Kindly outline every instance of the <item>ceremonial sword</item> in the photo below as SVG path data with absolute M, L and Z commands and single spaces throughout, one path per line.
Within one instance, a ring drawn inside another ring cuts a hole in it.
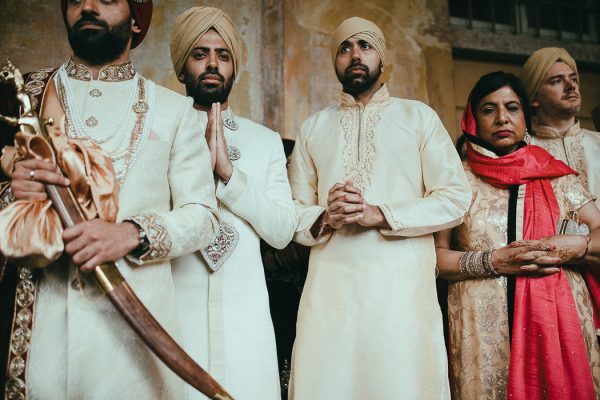
M 120 272 L 115 262 L 110 262 L 94 267 L 94 274 L 99 284 L 108 298 L 130 326 L 160 360 L 183 380 L 210 398 L 216 400 L 234 400 L 221 385 L 196 363 L 176 342 L 152 315 L 137 296 Z M 50 139 L 46 127 L 53 124 L 52 118 L 45 120 L 37 116 L 31 104 L 31 100 L 24 88 L 24 81 L 21 72 L 8 60 L 6 64 L 0 71 L 0 82 L 12 83 L 17 91 L 16 95 L 22 107 L 22 114 L 20 118 L 0 115 L 0 120 L 14 126 L 19 126 L 22 132 Z M 46 184 L 45 189 L 64 227 L 70 227 L 86 220 L 78 204 L 70 187 L 59 186 Z M 58 166 L 57 171 L 65 176 Z

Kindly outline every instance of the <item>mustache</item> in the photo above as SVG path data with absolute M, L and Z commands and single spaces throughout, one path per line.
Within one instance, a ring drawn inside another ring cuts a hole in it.
M 110 29 L 108 23 L 95 17 L 94 14 L 90 13 L 83 13 L 82 17 L 72 26 L 72 30 L 77 31 L 81 30 L 82 26 L 86 23 L 93 23 L 99 26 L 100 26 L 106 30 Z
M 346 67 L 345 74 L 348 74 L 352 68 L 358 68 L 363 71 L 368 73 L 369 72 L 369 68 L 365 65 L 357 61 L 356 62 L 352 62 L 347 68 Z
M 223 75 L 219 73 L 220 72 L 216 69 L 212 68 L 208 68 L 205 72 L 199 75 L 198 80 L 198 81 L 202 81 L 205 77 L 209 75 L 213 75 L 217 76 L 220 81 L 224 83 L 225 79 Z

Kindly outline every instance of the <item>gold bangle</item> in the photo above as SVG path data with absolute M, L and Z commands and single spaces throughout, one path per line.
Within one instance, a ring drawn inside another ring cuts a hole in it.
M 590 234 L 584 235 L 583 236 L 586 241 L 586 249 L 584 254 L 581 258 L 582 260 L 586 257 L 589 250 L 589 244 L 591 241 L 591 232 Z

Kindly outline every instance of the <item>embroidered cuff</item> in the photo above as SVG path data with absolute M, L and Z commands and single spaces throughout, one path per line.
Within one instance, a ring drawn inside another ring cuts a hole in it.
M 0 183 L 0 210 L 4 209 L 5 208 L 10 204 L 15 201 L 10 184 L 10 180 L 6 182 Z
M 172 244 L 167 229 L 159 215 L 152 213 L 146 213 L 130 218 L 129 221 L 133 222 L 142 228 L 145 232 L 150 244 L 149 249 L 143 254 L 135 256 L 131 254 L 127 255 L 127 259 L 139 265 L 147 262 L 161 260 L 167 258 L 171 250 Z
M 382 235 L 387 236 L 397 235 L 401 231 L 402 227 L 400 223 L 396 220 L 392 209 L 386 204 L 377 205 L 382 212 L 386 220 L 390 227 L 391 228 L 380 228 L 379 230 Z
M 216 192 L 216 196 L 218 200 L 219 200 L 230 208 L 238 201 L 241 195 L 246 188 L 247 184 L 247 176 L 244 172 L 240 170 L 234 165 L 232 174 L 229 180 L 226 185 L 218 185 Z

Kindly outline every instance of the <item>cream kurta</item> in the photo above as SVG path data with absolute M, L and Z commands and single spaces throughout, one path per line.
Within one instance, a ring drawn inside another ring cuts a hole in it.
M 453 395 L 456 400 L 506 400 L 510 357 L 510 345 L 507 303 L 507 281 L 505 277 L 463 280 L 449 285 L 448 308 L 450 353 L 453 388 Z M 509 191 L 493 187 L 471 171 L 465 162 L 465 169 L 473 190 L 473 202 L 461 225 L 455 229 L 453 249 L 461 251 L 478 251 L 501 248 L 507 245 L 507 234 Z M 564 270 L 575 298 L 597 393 L 600 388 L 600 351 L 594 332 L 590 295 L 577 268 Z M 591 196 L 573 174 L 551 180 L 562 217 L 593 200 Z M 517 240 L 522 240 L 525 185 L 520 185 L 517 202 L 516 225 Z M 487 155 L 494 154 L 478 147 L 475 147 Z
M 174 263 L 174 277 L 178 309 L 184 324 L 184 348 L 219 381 L 235 399 L 276 400 L 281 399 L 275 338 L 269 307 L 269 302 L 260 250 L 260 237 L 275 248 L 284 248 L 290 241 L 297 225 L 286 169 L 286 160 L 280 136 L 267 128 L 244 118 L 234 117 L 240 128 L 234 131 L 225 128 L 225 135 L 228 146 L 239 150 L 240 158 L 234 162 L 234 171 L 228 183 L 218 182 L 216 195 L 221 204 L 221 221 L 235 228 L 240 237 L 232 251 L 230 239 L 219 251 L 219 256 L 228 258 L 214 273 L 199 252 L 177 259 Z M 206 398 L 189 387 L 189 399 Z
M 579 177 L 587 188 L 596 198 L 596 204 L 600 206 L 600 133 L 582 129 L 579 122 L 577 122 L 563 134 L 554 128 L 547 126 L 534 124 L 533 129 L 535 134 L 532 139 L 532 143 L 544 148 L 556 158 L 564 162 L 579 173 Z
M 435 287 L 435 252 L 432 233 L 459 224 L 471 200 L 470 190 L 457 154 L 447 133 L 435 112 L 420 102 L 389 97 L 384 85 L 365 108 L 346 93 L 342 95 L 342 105 L 329 107 L 311 116 L 303 125 L 293 153 L 289 174 L 299 219 L 295 241 L 312 246 L 308 274 L 300 304 L 290 386 L 290 400 L 408 399 L 449 399 L 447 360 L 442 329 L 442 320 Z M 362 190 L 366 201 L 380 207 L 390 225 L 389 229 L 367 229 L 354 224 L 345 226 L 331 235 L 314 239 L 309 229 L 325 208 L 329 189 L 335 184 L 350 179 Z
M 198 128 L 200 121 L 198 113 L 193 109 L 191 100 L 145 80 L 145 100 L 149 107 L 146 119 L 147 127 L 135 151 L 135 155 L 120 191 L 118 221 L 134 217 L 145 229 L 151 244 L 151 253 L 144 259 L 148 262 L 141 267 L 123 259 L 118 262 L 120 270 L 142 301 L 165 328 L 176 338 L 180 338 L 175 309 L 175 300 L 170 259 L 194 251 L 210 242 L 214 236 L 217 225 L 214 189 L 207 146 Z M 161 363 L 138 338 L 106 298 L 102 297 L 98 286 L 90 275 L 81 274 L 82 283 L 78 285 L 76 269 L 64 262 L 58 262 L 41 271 L 28 372 L 31 399 L 181 399 L 185 384 Z M 124 114 L 134 114 L 127 101 L 130 97 L 132 80 L 107 81 L 70 79 L 70 83 L 83 120 L 95 117 L 97 130 L 89 123 L 90 132 L 100 138 L 112 130 Z M 101 145 L 108 149 L 123 136 L 126 147 L 133 130 L 133 118 L 128 118 L 116 132 L 116 136 Z M 116 162 L 117 172 L 123 171 L 123 163 Z

